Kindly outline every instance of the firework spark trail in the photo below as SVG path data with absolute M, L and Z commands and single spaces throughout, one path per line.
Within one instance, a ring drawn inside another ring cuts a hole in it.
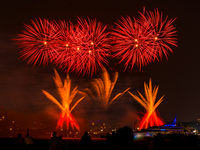
M 23 30 L 21 34 L 18 35 L 18 37 L 17 41 L 19 45 L 20 48 L 24 48 L 22 49 L 24 50 L 20 51 L 20 58 L 23 58 L 23 60 L 28 59 L 27 64 L 33 64 L 34 67 L 38 61 L 40 66 L 41 64 L 44 66 L 48 64 L 48 62 L 52 62 L 54 58 L 58 56 L 57 45 L 57 34 L 59 33 L 57 29 L 57 26 L 52 22 L 48 21 L 48 19 L 43 19 L 43 20 L 39 18 L 39 20 L 34 20 L 36 21 L 30 20 L 32 21 L 32 25 L 23 25 L 25 26 L 25 30 Z
M 111 96 L 113 90 L 118 78 L 118 72 L 115 72 L 113 79 L 113 82 L 112 82 L 108 73 L 106 69 L 104 67 L 103 69 L 102 78 L 95 79 L 91 82 L 92 88 L 90 88 L 94 90 L 91 91 L 90 89 L 85 89 L 86 93 L 90 93 L 87 95 L 89 95 L 94 98 L 95 98 L 95 95 L 98 97 L 103 107 L 104 107 L 106 111 L 108 108 L 112 103 L 114 101 L 118 98 L 120 98 L 124 93 L 130 89 L 131 88 L 127 88 L 124 92 L 120 93 L 118 93 L 115 97 L 110 100 L 110 96 Z M 96 94 L 94 95 L 95 92 Z
M 124 63 L 124 71 L 128 68 L 132 70 L 135 65 L 141 69 L 141 67 L 147 65 L 147 64 L 156 60 L 162 60 L 163 54 L 168 59 L 169 52 L 173 52 L 170 45 L 177 46 L 176 29 L 172 23 L 177 19 L 168 19 L 168 15 L 163 21 L 163 15 L 156 8 L 154 12 L 150 11 L 149 12 L 144 10 L 144 12 L 140 14 L 140 19 L 131 19 L 128 15 L 126 18 L 122 17 L 116 24 L 116 26 L 111 33 L 111 39 L 114 45 L 113 50 L 113 57 L 119 59 L 119 63 Z
M 106 32 L 107 26 L 99 22 L 95 19 L 94 20 L 78 18 L 78 22 L 75 26 L 71 22 L 59 21 L 58 23 L 55 21 L 49 21 L 46 19 L 42 19 L 38 18 L 40 19 L 35 21 L 32 20 L 32 25 L 25 25 L 25 30 L 20 34 L 18 36 L 17 42 L 22 49 L 20 58 L 27 59 L 27 64 L 32 64 L 32 62 L 34 67 L 38 61 L 40 66 L 42 63 L 44 67 L 49 62 L 53 63 L 63 69 L 67 73 L 71 71 L 83 75 L 87 74 L 92 76 L 99 69 L 104 67 L 104 65 L 108 65 L 107 57 L 109 56 L 109 48 L 111 48 L 108 38 L 108 32 Z
M 132 94 L 132 93 L 128 91 L 131 96 L 143 106 L 146 110 L 146 114 L 144 115 L 140 124 L 140 129 L 147 128 L 150 126 L 157 125 L 155 126 L 163 125 L 164 123 L 164 122 L 161 118 L 160 119 L 156 113 L 156 109 L 158 106 L 163 100 L 164 95 L 155 103 L 158 90 L 159 87 L 157 85 L 157 87 L 155 86 L 153 90 L 152 87 L 151 78 L 149 81 L 149 87 L 144 81 L 144 87 L 146 99 L 143 96 L 139 91 L 137 91 L 139 95 L 142 98 L 140 98 L 137 96 Z
M 58 23 L 55 21 L 50 21 L 47 19 L 31 20 L 33 25 L 25 25 L 25 30 L 23 30 L 21 34 L 18 34 L 18 39 L 16 39 L 20 48 L 22 48 L 20 56 L 23 60 L 27 59 L 27 64 L 33 64 L 34 67 L 38 62 L 44 66 L 50 62 L 58 66 L 66 72 L 75 72 L 79 75 L 90 75 L 91 77 L 100 69 L 109 64 L 107 58 L 109 57 L 118 59 L 118 64 L 124 64 L 124 71 L 128 68 L 132 70 L 135 65 L 141 70 L 141 67 L 146 65 L 156 60 L 162 60 L 163 55 L 168 59 L 169 52 L 173 52 L 170 46 L 177 46 L 176 29 L 173 25 L 174 19 L 168 19 L 168 16 L 163 19 L 163 14 L 156 9 L 154 11 L 147 11 L 144 9 L 143 13 L 139 12 L 140 14 L 139 20 L 135 18 L 131 19 L 128 15 L 126 18 L 122 17 L 111 31 L 107 32 L 108 26 L 103 24 L 95 19 L 92 20 L 88 18 L 87 19 L 77 18 L 77 24 L 73 25 L 71 22 L 59 21 Z
M 149 28 L 144 28 L 134 17 L 133 20 L 129 17 L 125 18 L 123 16 L 119 22 L 120 23 L 116 23 L 117 28 L 113 28 L 113 32 L 111 32 L 111 38 L 113 41 L 114 46 L 113 49 L 113 57 L 120 59 L 118 63 L 124 63 L 124 70 L 126 70 L 129 66 L 132 70 L 135 64 L 137 66 L 141 69 L 142 66 L 144 66 L 153 61 L 152 57 L 156 57 L 155 53 L 153 49 L 149 47 L 149 38 L 151 34 L 152 30 L 149 30 Z
M 72 38 L 75 31 L 75 27 L 71 22 L 59 21 L 57 24 L 55 21 L 55 23 L 58 28 L 59 34 L 58 32 L 57 42 L 56 40 L 58 47 L 57 47 L 59 50 L 59 55 L 54 59 L 54 63 L 55 65 L 62 64 L 64 60 L 65 62 L 73 60 L 73 52 L 71 46 L 72 48 L 72 44 L 73 38 Z
M 78 87 L 77 85 L 70 93 L 71 85 L 71 81 L 69 77 L 69 74 L 64 81 L 64 86 L 59 75 L 57 71 L 54 68 L 55 74 L 54 81 L 56 85 L 57 89 L 62 101 L 61 102 L 61 103 L 57 100 L 50 94 L 44 90 L 41 91 L 46 95 L 46 97 L 49 99 L 54 103 L 61 109 L 62 113 L 60 114 L 60 118 L 58 121 L 57 126 L 58 124 L 57 130 L 60 126 L 62 128 L 64 121 L 66 122 L 67 126 L 67 131 L 69 128 L 69 124 L 76 127 L 76 129 L 80 130 L 80 129 L 75 119 L 72 115 L 71 113 L 72 111 L 76 106 L 85 96 L 84 96 L 77 101 L 76 102 L 70 109 L 70 104 L 71 104 L 74 98 L 78 91 L 77 89 Z
M 80 48 L 77 45 L 75 41 L 80 40 L 78 39 L 77 38 L 77 34 L 80 34 L 79 27 L 78 25 L 74 25 L 70 22 L 61 21 L 57 24 L 59 31 L 57 43 L 58 41 L 59 45 L 58 43 L 59 52 L 59 56 L 54 60 L 54 64 L 58 66 L 64 70 L 68 73 L 68 72 L 72 71 L 72 72 L 76 70 L 76 67 L 74 66 L 77 62 L 77 50 L 78 52 Z M 81 43 L 81 41 L 76 42 L 79 43 Z
M 55 62 L 60 63 L 60 66 L 65 72 L 74 71 L 79 74 L 87 74 L 92 76 L 99 68 L 103 68 L 104 64 L 108 65 L 107 56 L 108 58 L 110 45 L 108 42 L 108 33 L 105 32 L 107 26 L 103 26 L 103 24 L 99 22 L 96 21 L 96 19 L 92 20 L 91 21 L 88 17 L 88 20 L 80 18 L 78 18 L 78 23 L 76 26 L 68 27 L 67 29 L 70 34 L 69 41 L 70 42 L 66 41 L 67 46 L 66 51 L 63 51 L 60 56 L 58 60 Z M 61 37 L 65 37 L 66 33 L 64 36 Z M 71 53 L 70 55 L 69 57 L 69 53 Z
M 161 61 L 163 56 L 163 53 L 167 60 L 168 58 L 169 52 L 173 52 L 173 51 L 169 45 L 172 45 L 177 47 L 177 37 L 176 39 L 177 34 L 176 28 L 174 27 L 172 23 L 177 19 L 168 19 L 168 17 L 167 15 L 165 19 L 163 19 L 163 13 L 158 11 L 158 9 L 154 9 L 154 13 L 153 11 L 146 11 L 145 8 L 143 13 L 139 12 L 140 13 L 140 17 L 139 22 L 145 27 L 143 28 L 148 28 L 152 30 L 153 31 L 150 37 L 149 44 L 150 42 L 150 47 L 155 50 Z M 158 57 L 157 59 L 159 60 Z

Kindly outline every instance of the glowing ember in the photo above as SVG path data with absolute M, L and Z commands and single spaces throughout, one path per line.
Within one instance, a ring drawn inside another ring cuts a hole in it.
M 159 86 L 155 86 L 152 92 L 152 87 L 151 78 L 149 82 L 149 88 L 148 86 L 144 81 L 144 87 L 146 99 L 145 99 L 142 95 L 138 90 L 138 94 L 139 94 L 141 98 L 137 97 L 139 96 L 134 95 L 130 92 L 128 91 L 132 97 L 136 100 L 146 109 L 146 113 L 143 117 L 140 123 L 140 129 L 147 129 L 148 127 L 155 126 L 159 126 L 164 124 L 164 121 L 157 115 L 156 110 L 156 109 L 158 106 L 163 100 L 163 96 L 155 103 L 156 98 Z
M 70 107 L 70 105 L 78 91 L 77 88 L 79 87 L 77 86 L 70 92 L 71 85 L 71 81 L 68 74 L 64 82 L 64 86 L 58 73 L 54 68 L 55 74 L 54 81 L 57 87 L 59 94 L 61 98 L 62 102 L 61 104 L 50 94 L 47 92 L 43 90 L 42 90 L 43 92 L 46 96 L 48 98 L 60 108 L 62 112 L 60 115 L 60 119 L 58 121 L 57 126 L 57 130 L 60 126 L 61 129 L 63 126 L 63 124 L 65 120 L 67 127 L 67 131 L 69 128 L 69 124 L 71 124 L 72 128 L 76 127 L 76 129 L 80 130 L 79 126 L 76 121 L 72 114 L 71 113 L 72 111 L 76 106 L 85 96 L 84 96 L 77 101 L 74 105 L 75 106 Z
M 86 89 L 86 93 L 91 93 L 87 95 L 92 95 L 92 97 L 96 97 L 92 94 L 95 93 L 97 93 L 97 98 L 98 96 L 99 100 L 104 108 L 107 109 L 112 103 L 114 101 L 118 98 L 122 96 L 125 92 L 129 90 L 131 88 L 127 88 L 124 92 L 120 93 L 118 93 L 115 97 L 110 100 L 110 96 L 111 96 L 113 90 L 118 78 L 118 72 L 115 72 L 113 79 L 113 82 L 112 82 L 108 73 L 106 69 L 105 68 L 103 69 L 102 78 L 94 79 L 92 83 L 91 81 L 92 87 L 93 88 L 91 88 L 93 92 L 93 93 L 88 89 Z

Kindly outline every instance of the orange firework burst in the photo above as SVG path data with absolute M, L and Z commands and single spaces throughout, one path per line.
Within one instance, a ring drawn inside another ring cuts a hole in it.
M 103 68 L 103 70 L 102 77 L 97 79 L 95 79 L 91 82 L 93 91 L 97 94 L 97 96 L 99 99 L 103 107 L 106 109 L 111 105 L 113 101 L 114 101 L 118 98 L 122 96 L 125 92 L 129 90 L 131 88 L 127 88 L 124 92 L 120 93 L 118 93 L 115 97 L 110 100 L 110 96 L 111 96 L 113 90 L 118 78 L 118 72 L 115 72 L 113 79 L 113 83 L 111 80 L 109 74 L 105 68 Z M 95 97 L 90 89 L 86 89 L 86 93 L 90 93 L 88 94 L 93 96 L 91 97 Z
M 133 98 L 137 101 L 146 109 L 146 113 L 143 117 L 140 123 L 140 129 L 147 129 L 148 127 L 155 126 L 159 126 L 164 124 L 164 121 L 157 115 L 156 110 L 156 109 L 158 106 L 163 100 L 164 95 L 155 103 L 158 90 L 159 86 L 155 86 L 153 90 L 152 87 L 151 78 L 149 81 L 149 87 L 144 81 L 144 87 L 146 99 L 145 99 L 139 91 L 137 91 L 141 98 L 137 97 L 139 96 L 134 95 L 130 92 L 128 91 Z
M 60 126 L 62 129 L 63 125 L 64 121 L 65 121 L 67 126 L 67 130 L 69 129 L 69 125 L 70 123 L 73 129 L 74 127 L 74 126 L 80 131 L 79 125 L 77 123 L 75 119 L 71 113 L 72 111 L 76 106 L 85 96 L 84 96 L 77 101 L 76 102 L 71 108 L 70 105 L 78 91 L 77 88 L 79 87 L 77 86 L 70 92 L 71 85 L 71 81 L 68 74 L 64 82 L 64 86 L 59 75 L 57 71 L 54 68 L 55 74 L 54 81 L 56 85 L 60 96 L 62 101 L 62 104 L 55 99 L 52 95 L 47 92 L 43 90 L 42 90 L 43 92 L 46 96 L 49 99 L 54 103 L 61 109 L 62 113 L 60 114 L 60 118 L 57 123 L 57 130 Z

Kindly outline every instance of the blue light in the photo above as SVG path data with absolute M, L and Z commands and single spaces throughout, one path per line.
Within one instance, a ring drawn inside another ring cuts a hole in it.
M 175 119 L 169 124 L 165 124 L 164 126 L 171 127 L 175 127 L 176 125 L 176 119 L 177 115 L 175 115 Z
M 165 129 L 161 129 L 161 131 L 165 131 Z
M 177 125 L 173 124 L 167 124 L 163 126 L 171 127 L 175 127 Z

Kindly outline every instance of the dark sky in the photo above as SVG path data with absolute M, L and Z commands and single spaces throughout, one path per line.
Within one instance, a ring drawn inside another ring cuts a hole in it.
M 154 62 L 144 67 L 142 73 L 137 73 L 133 71 L 133 73 L 119 73 L 119 78 L 112 96 L 124 90 L 129 87 L 131 87 L 130 91 L 136 94 L 136 89 L 143 93 L 143 81 L 147 82 L 151 78 L 154 86 L 159 85 L 158 98 L 165 94 L 164 100 L 158 107 L 161 116 L 165 122 L 172 121 L 177 113 L 177 122 L 196 120 L 200 118 L 200 98 L 199 91 L 200 79 L 199 81 L 200 71 L 199 67 L 200 63 L 199 58 L 200 53 L 199 49 L 200 33 L 200 15 L 199 11 L 200 1 L 196 0 L 188 1 L 170 1 L 128 0 L 124 1 L 106 0 L 56 0 L 58 1 L 50 0 L 7 0 L 0 3 L 0 84 L 0 106 L 4 106 L 4 109 L 8 109 L 16 114 L 26 113 L 27 114 L 47 114 L 54 114 L 58 112 L 53 104 L 41 93 L 41 88 L 56 96 L 57 92 L 53 79 L 54 74 L 53 69 L 55 66 L 50 65 L 46 67 L 26 65 L 26 61 L 18 59 L 20 50 L 15 42 L 11 40 L 23 30 L 23 24 L 30 24 L 32 19 L 40 17 L 57 20 L 61 19 L 70 21 L 76 23 L 77 16 L 84 18 L 95 18 L 105 24 L 113 24 L 122 16 L 139 17 L 138 11 L 142 11 L 144 5 L 147 11 L 156 8 L 163 12 L 164 18 L 167 14 L 171 18 L 177 18 L 173 24 L 176 28 L 178 32 L 178 47 L 172 47 L 174 53 L 169 54 L 168 61 L 164 58 L 162 62 Z M 136 116 L 135 113 L 139 111 L 143 111 L 143 109 L 127 92 L 122 98 L 115 102 L 111 108 L 111 114 L 116 117 L 127 118 L 135 120 Z M 84 114 L 87 118 L 92 114 L 87 110 L 94 110 L 90 108 L 97 107 L 92 105 L 87 99 L 79 104 L 76 109 L 77 115 L 81 114 L 79 117 Z M 80 90 L 89 86 L 89 78 L 83 78 L 71 73 L 72 83 L 72 87 L 78 85 Z M 57 69 L 63 80 L 66 75 L 62 71 Z

